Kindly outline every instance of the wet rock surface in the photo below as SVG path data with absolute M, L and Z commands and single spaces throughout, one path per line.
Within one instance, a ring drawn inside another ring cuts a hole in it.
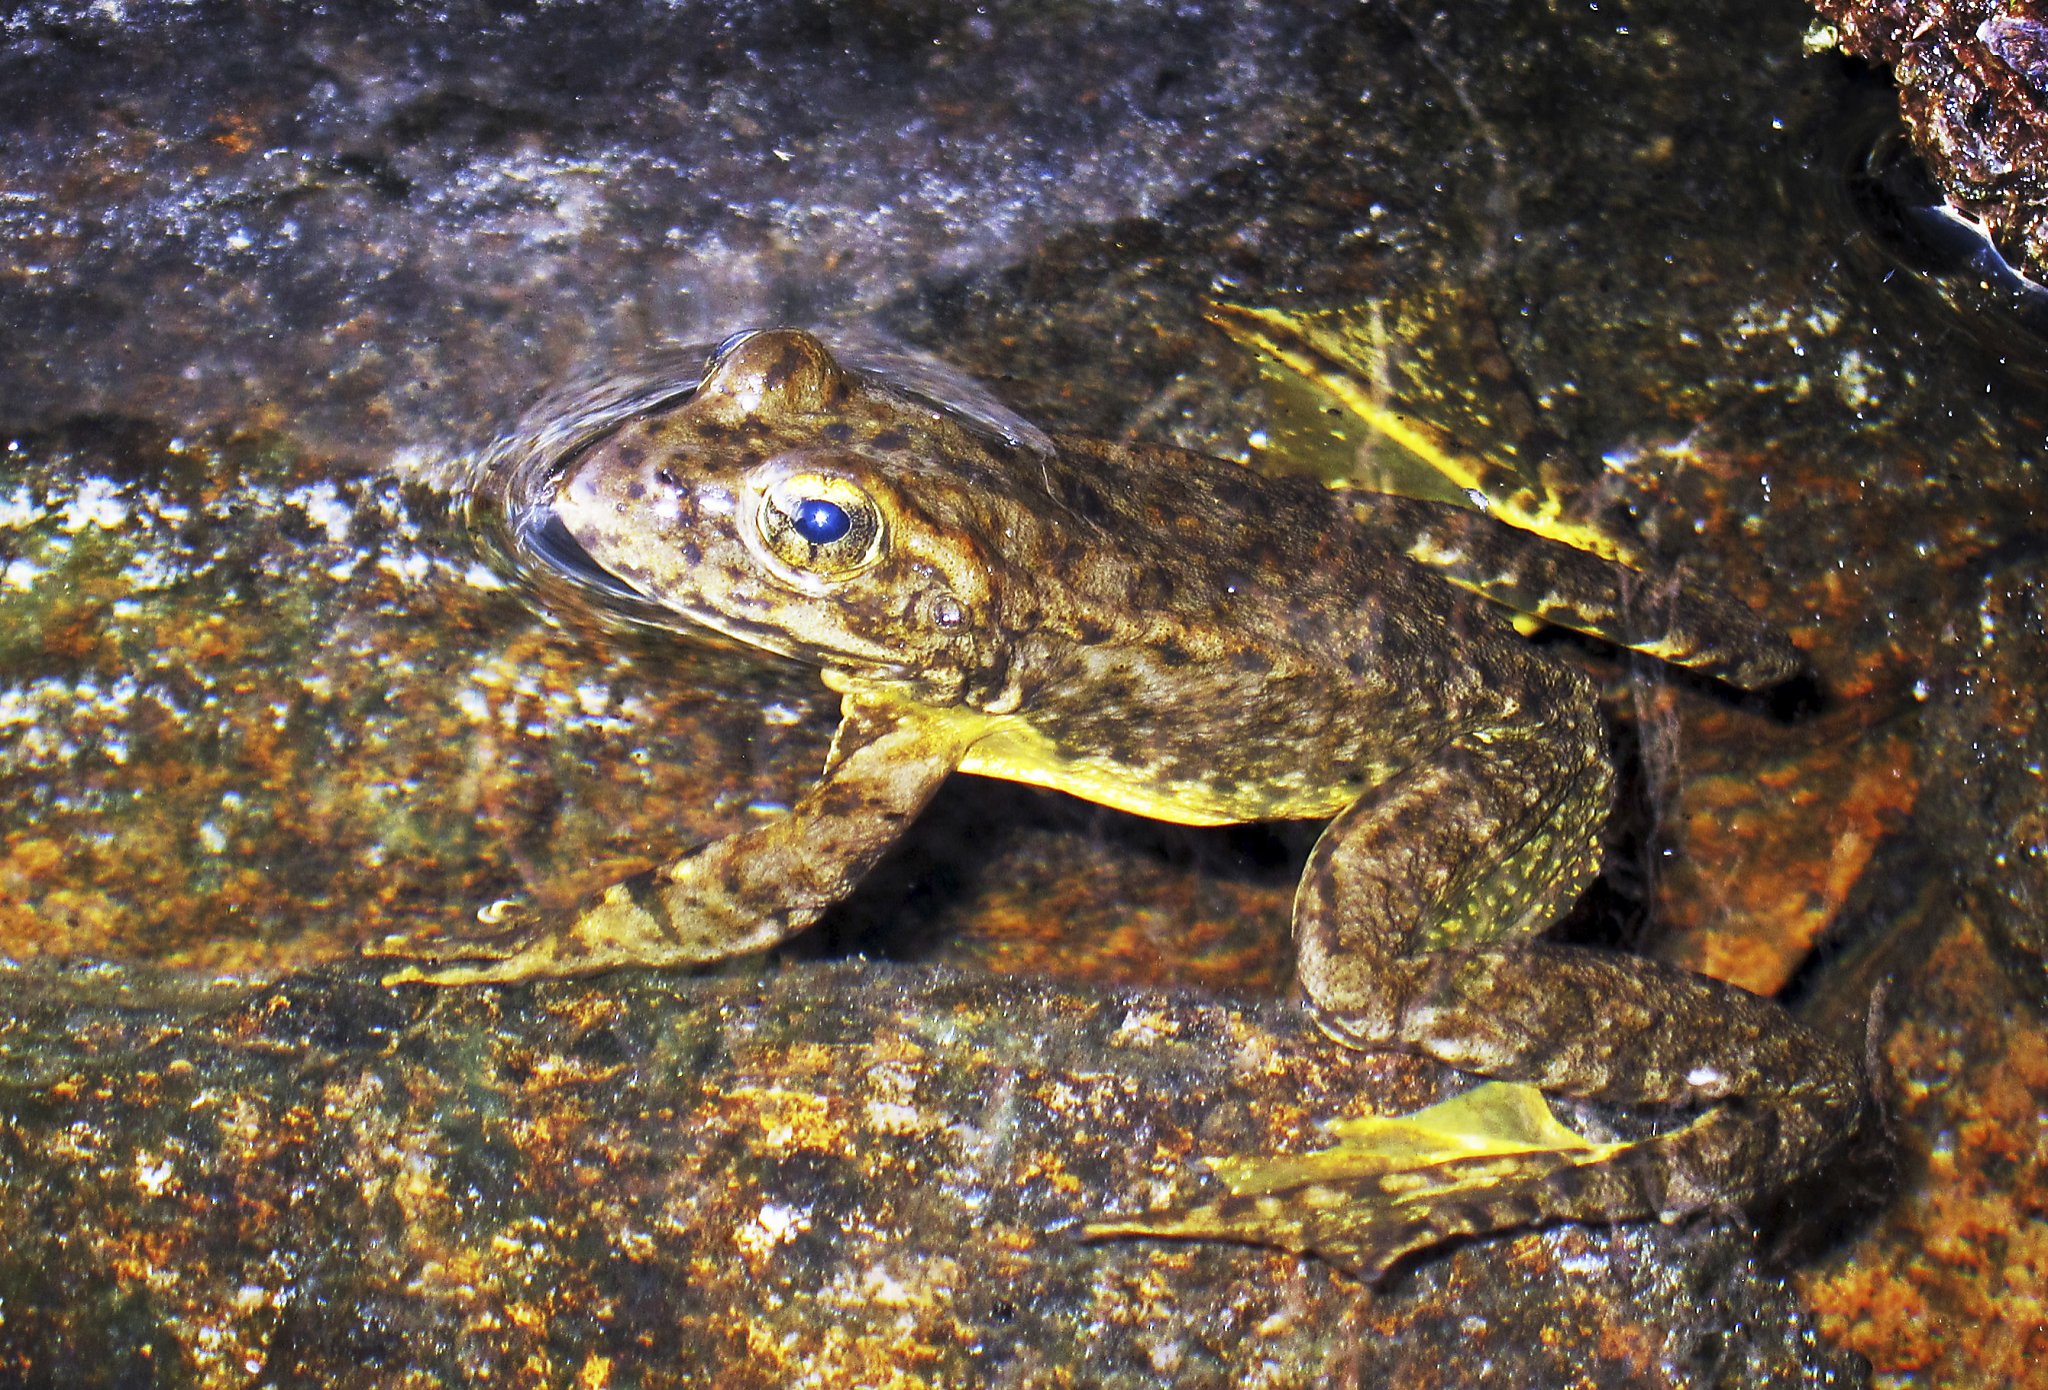
M 1835 27 L 1829 35 L 1846 52 L 1886 67 L 1899 85 L 1899 105 L 1917 151 L 1954 207 L 1982 225 L 2012 263 L 2038 282 L 2048 278 L 2048 126 L 2048 20 L 2035 5 L 2014 6 L 1985 0 L 1911 0 L 1907 3 L 1874 3 L 1870 0 L 1815 0 L 1815 8 Z
M 1190 1154 L 1298 1140 L 1320 1114 L 1427 1099 L 1413 1069 L 1336 1052 L 1292 1008 L 1240 1008 L 1183 995 L 1095 993 L 906 969 L 798 967 L 764 982 L 657 980 L 523 990 L 390 991 L 361 976 L 303 975 L 261 991 L 101 972 L 0 980 L 12 1022 L 0 1031 L 0 1100 L 10 1117 L 0 1144 L 0 1362 L 37 1384 L 520 1384 L 1309 1386 L 1349 1377 L 1374 1384 L 1450 1363 L 1456 1385 L 1697 1383 L 1780 1385 L 1852 1369 L 1811 1339 L 1784 1289 L 1759 1278 L 1740 1223 L 1701 1221 L 1671 1232 L 1559 1230 L 1432 1263 L 1373 1299 L 1319 1264 L 1240 1247 L 1079 1241 L 1075 1227 L 1113 1203 L 1154 1200 L 1190 1183 Z M 1750 1308 L 1748 1332 L 1726 1336 L 1722 1299 Z M 83 1015 L 94 1022 L 61 1046 L 47 1032 Z
M 2039 1378 L 2039 1331 L 2048 1312 L 2048 1238 L 2043 1238 L 2048 1152 L 2040 1141 L 2041 1096 L 2048 1087 L 2048 1057 L 2036 1001 L 2021 993 L 2027 978 L 2009 967 L 1973 922 L 1956 920 L 1953 885 L 1938 880 L 1887 922 L 1892 985 L 1883 997 L 1890 1142 L 1879 1167 L 1847 1172 L 1844 1181 L 1891 1193 L 1854 1243 L 1810 1264 L 1800 1275 L 1800 1288 L 1830 1344 L 1857 1349 L 1904 1384 L 2025 1385 Z
M 2005 954 L 2021 996 L 2048 1008 L 2048 804 L 2044 804 L 2043 782 L 2048 776 L 2048 725 L 2042 720 L 2041 693 L 2048 678 L 2048 578 L 2041 555 L 2031 552 L 1995 566 L 1987 573 L 1975 613 L 1961 612 L 1946 651 L 1950 660 L 1924 733 L 1924 760 L 1930 771 L 1926 815 L 1937 842 L 1948 847 L 1957 878 L 1994 946 Z
M 1245 4 L 1172 16 L 1149 8 L 642 4 L 606 11 L 461 3 L 289 11 L 214 0 L 194 5 L 31 5 L 10 11 L 0 88 L 10 147 L 1 213 L 11 271 L 0 284 L 10 405 L 19 424 L 146 399 L 158 423 L 279 423 L 320 450 L 383 459 L 401 447 L 423 456 L 476 443 L 567 370 L 668 339 L 719 338 L 737 322 L 822 319 L 870 310 L 920 279 L 1007 260 L 1073 227 L 1153 214 L 1303 118 L 1315 86 L 1309 55 L 1340 6 Z
M 47 4 L 10 11 L 0 61 L 0 443 L 0 1018 L 0 1363 L 29 1384 L 457 1381 L 485 1366 L 534 1384 L 696 1383 L 751 1367 L 907 1384 L 1068 1384 L 1098 1347 L 1119 1384 L 1485 1383 L 1747 1384 L 1858 1383 L 1857 1352 L 1895 1376 L 2023 1366 L 2029 1251 L 1985 1234 L 2027 1217 L 2042 1038 L 1950 902 L 1954 863 L 2001 942 L 2037 940 L 2025 803 L 2034 758 L 2032 552 L 2048 415 L 2026 361 L 1926 306 L 1843 196 L 1840 145 L 1865 98 L 1783 7 L 1263 6 L 1204 9 L 725 6 L 386 10 Z M 1289 1006 L 1285 915 L 1306 831 L 1165 828 L 1021 789 L 960 781 L 863 892 L 788 955 L 880 954 L 871 966 L 742 962 L 723 980 L 622 979 L 525 991 L 385 992 L 341 960 L 386 931 L 461 920 L 502 895 L 576 893 L 788 802 L 823 759 L 832 711 L 808 675 L 588 627 L 534 603 L 477 543 L 449 483 L 542 391 L 752 322 L 791 319 L 875 335 L 977 375 L 1036 424 L 1179 442 L 1277 467 L 1284 402 L 1201 313 L 1208 300 L 1379 306 L 1392 398 L 1485 447 L 1518 448 L 1793 630 L 1817 677 L 1801 696 L 1749 703 L 1551 639 L 1607 682 L 1634 771 L 1604 885 L 1567 930 L 1807 996 L 1860 1029 L 1875 987 L 1898 1150 L 1861 1146 L 1834 1192 L 1797 1195 L 1754 1236 L 1740 1223 L 1556 1231 L 1470 1245 L 1370 1293 L 1322 1267 L 1241 1249 L 1063 1244 L 1064 1224 L 1195 1178 L 1182 1160 L 1240 1142 L 1306 1146 L 1329 1115 L 1412 1105 L 1448 1077 L 1313 1045 Z M 1222 1001 L 1110 992 L 1172 982 L 1219 988 Z M 1787 1293 L 1795 1262 L 1825 1341 Z

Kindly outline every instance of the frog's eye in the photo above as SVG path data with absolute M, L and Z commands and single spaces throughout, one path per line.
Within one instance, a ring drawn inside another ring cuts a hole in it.
M 851 518 L 845 508 L 830 500 L 822 498 L 810 498 L 799 502 L 791 524 L 798 534 L 814 545 L 823 546 L 839 540 L 850 533 L 852 526 Z
M 799 474 L 780 479 L 763 494 L 757 522 L 761 541 L 772 556 L 795 569 L 830 578 L 846 577 L 866 567 L 879 556 L 883 534 L 880 512 L 871 497 L 844 478 L 818 474 Z

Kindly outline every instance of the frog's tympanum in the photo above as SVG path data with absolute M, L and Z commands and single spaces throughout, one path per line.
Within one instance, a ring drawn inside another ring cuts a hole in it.
M 824 774 L 782 818 L 728 836 L 610 887 L 569 921 L 523 924 L 507 940 L 401 944 L 421 961 L 390 978 L 454 984 L 709 962 L 780 943 L 845 896 L 956 770 L 1041 785 L 1146 816 L 1198 826 L 1282 818 L 1328 819 L 1300 882 L 1293 912 L 1300 983 L 1322 1027 L 1343 1044 L 1416 1052 L 1495 1083 L 1412 1117 L 1351 1123 L 1340 1147 L 1227 1178 L 1235 1192 L 1207 1206 L 1104 1224 L 1095 1233 L 1219 1236 L 1317 1252 L 1372 1276 L 1406 1252 L 1456 1235 L 1550 1220 L 1664 1217 L 1741 1202 L 1813 1168 L 1859 1111 L 1855 1063 L 1766 1000 L 1644 959 L 1538 940 L 1595 876 L 1614 781 L 1601 714 L 1588 680 L 1519 639 L 1505 617 L 1533 614 L 1754 690 L 1795 673 L 1796 652 L 1738 603 L 1448 506 L 1274 477 L 1172 448 L 1067 438 L 1021 446 L 923 397 L 848 369 L 807 333 L 773 329 L 734 336 L 715 353 L 695 391 L 622 425 L 562 463 L 552 481 L 553 523 L 618 586 L 733 640 L 815 665 L 844 708 Z M 1632 1142 L 1590 1144 L 1552 1120 L 1538 1092 L 1671 1109 L 1683 1122 Z

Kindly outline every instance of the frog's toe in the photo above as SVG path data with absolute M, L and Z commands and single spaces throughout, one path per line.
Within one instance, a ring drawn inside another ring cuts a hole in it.
M 499 929 L 471 936 L 416 935 L 388 938 L 368 948 L 365 954 L 411 962 L 383 976 L 385 984 L 418 983 L 449 985 L 515 982 L 585 976 L 624 967 L 669 967 L 698 964 L 731 952 L 723 949 L 703 950 L 701 942 L 669 932 L 664 918 L 647 910 L 636 893 L 634 880 L 613 886 L 575 917 L 555 919 L 513 911 L 479 913 L 482 924 Z
M 516 956 L 503 959 L 472 958 L 462 963 L 450 963 L 446 956 L 430 961 L 417 961 L 387 972 L 380 977 L 380 982 L 387 986 L 415 983 L 448 986 L 490 983 L 509 983 L 530 978 L 535 972 L 515 966 Z
M 436 984 L 460 984 L 472 982 L 468 977 L 477 967 L 428 963 L 415 961 L 384 972 L 379 978 L 379 982 L 386 986 L 417 983 Z M 365 955 L 375 959 L 388 958 L 386 953 L 365 951 Z
M 644 963 L 634 957 L 591 944 L 572 931 L 530 930 L 499 937 L 438 939 L 432 946 L 391 953 L 413 962 L 383 975 L 383 984 L 421 983 L 444 986 L 516 982 L 587 975 L 620 965 Z
M 1222 1241 L 1253 1245 L 1320 1257 L 1367 1283 L 1378 1281 L 1400 1258 L 1447 1238 L 1427 1211 L 1396 1200 L 1355 1179 L 1301 1184 L 1285 1190 L 1255 1195 L 1235 1195 L 1195 1207 L 1151 1211 L 1129 1219 L 1092 1223 L 1082 1229 L 1086 1239 L 1139 1238 Z
M 1589 1142 L 1554 1120 L 1540 1091 L 1520 1084 L 1493 1082 L 1414 1114 L 1344 1121 L 1331 1126 L 1340 1142 L 1310 1155 L 1209 1160 L 1228 1193 L 1214 1202 L 1087 1226 L 1088 1238 L 1141 1237 L 1238 1241 L 1320 1256 L 1370 1282 L 1404 1256 L 1454 1236 L 1527 1224 L 1549 1214 L 1543 1193 L 1562 1173 L 1602 1163 L 1627 1146 Z
M 406 962 L 382 977 L 382 984 L 423 983 L 446 985 L 513 981 L 551 972 L 552 954 L 545 935 L 538 933 L 531 923 L 516 919 L 493 933 L 455 934 L 437 930 L 393 934 L 365 943 L 359 951 L 365 958 Z

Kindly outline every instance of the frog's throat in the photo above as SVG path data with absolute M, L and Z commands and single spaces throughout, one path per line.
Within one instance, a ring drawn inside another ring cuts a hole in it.
M 1229 791 L 1206 782 L 1151 774 L 1125 762 L 1073 755 L 1021 716 L 989 713 L 964 707 L 934 708 L 905 705 L 904 715 L 943 728 L 949 737 L 967 740 L 957 768 L 963 772 L 1055 790 L 1098 804 L 1158 821 L 1195 826 L 1218 826 L 1255 820 L 1326 817 L 1341 809 L 1346 795 L 1340 791 L 1299 792 L 1276 786 L 1233 786 Z

